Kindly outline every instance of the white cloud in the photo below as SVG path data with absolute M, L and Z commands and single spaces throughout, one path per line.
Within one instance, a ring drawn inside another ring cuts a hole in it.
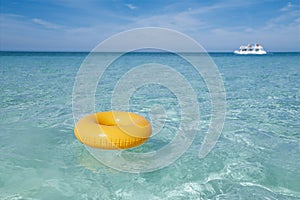
M 281 11 L 286 11 L 290 10 L 293 6 L 291 2 L 287 2 L 289 3 L 284 7 L 279 10 Z
M 270 19 L 267 22 L 266 20 L 266 24 L 264 28 L 265 29 L 272 29 L 285 28 L 290 26 L 294 26 L 299 27 L 299 22 L 298 24 L 297 20 L 299 17 L 299 11 L 297 10 L 292 10 L 288 12 L 283 12 L 282 14 Z
M 297 18 L 293 21 L 296 23 L 300 24 L 300 16 L 299 18 Z
M 181 31 L 191 31 L 195 30 L 195 27 L 204 27 L 205 25 L 202 21 L 184 13 L 172 13 L 174 14 L 169 14 L 157 15 L 146 17 L 141 17 L 133 19 L 132 18 L 132 23 L 127 25 L 126 28 L 132 28 L 149 26 L 156 27 L 164 27 L 174 29 Z
M 33 21 L 33 22 L 39 25 L 41 25 L 46 28 L 49 29 L 60 29 L 64 27 L 62 26 L 57 24 L 51 23 L 41 19 L 35 18 L 31 20 Z
M 73 27 L 56 24 L 45 21 L 37 18 L 33 19 L 28 18 L 21 15 L 7 14 L 0 14 L 0 50 L 42 51 L 89 51 L 95 47 L 99 43 L 110 36 L 122 30 L 115 24 L 100 24 L 92 26 Z
M 127 18 L 130 22 L 121 26 L 125 29 L 149 26 L 154 27 L 163 27 L 173 29 L 184 32 L 188 34 L 192 34 L 206 30 L 214 28 L 215 25 L 207 19 L 206 15 L 210 13 L 218 12 L 218 10 L 222 10 L 230 8 L 241 7 L 247 7 L 254 2 L 247 2 L 235 0 L 232 0 L 228 2 L 220 2 L 210 5 L 204 6 L 200 6 L 189 7 L 184 10 L 183 8 L 184 6 L 182 2 L 178 3 L 171 4 L 161 10 L 160 14 L 154 14 L 135 17 Z
M 137 9 L 137 7 L 131 4 L 125 4 L 129 9 L 133 10 Z

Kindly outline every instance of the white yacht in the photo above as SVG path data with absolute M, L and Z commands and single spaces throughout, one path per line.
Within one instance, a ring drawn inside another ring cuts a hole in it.
M 267 52 L 263 49 L 262 45 L 258 44 L 252 45 L 253 44 L 249 44 L 246 46 L 240 46 L 240 49 L 239 50 L 235 50 L 234 52 L 235 54 L 246 55 L 250 54 L 253 55 L 260 55 L 267 54 Z

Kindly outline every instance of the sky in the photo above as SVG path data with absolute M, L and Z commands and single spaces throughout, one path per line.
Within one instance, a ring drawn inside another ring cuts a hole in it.
M 159 27 L 172 29 L 183 33 L 191 37 L 204 47 L 208 51 L 233 51 L 243 44 L 258 43 L 262 44 L 267 51 L 300 51 L 300 0 L 250 0 L 246 1 L 236 0 L 229 0 L 223 1 L 215 0 L 109 0 L 5 0 L 0 0 L 0 50 L 5 51 L 90 51 L 104 40 L 117 33 L 135 28 L 152 27 Z

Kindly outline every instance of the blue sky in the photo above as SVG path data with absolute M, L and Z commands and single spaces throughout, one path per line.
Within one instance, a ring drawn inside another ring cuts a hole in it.
M 198 41 L 207 51 L 232 51 L 242 44 L 253 43 L 257 42 L 263 44 L 266 50 L 273 51 L 300 51 L 300 0 L 294 0 L 253 0 L 249 1 L 233 0 L 222 1 L 214 0 L 209 1 L 205 0 L 135 0 L 130 1 L 118 0 L 50 0 L 0 0 L 0 50 L 37 51 L 89 51 L 102 41 L 112 35 L 133 28 L 150 27 L 161 27 L 173 29 L 184 33 Z

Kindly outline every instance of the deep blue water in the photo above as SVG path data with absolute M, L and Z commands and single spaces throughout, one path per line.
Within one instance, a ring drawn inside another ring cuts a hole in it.
M 210 56 L 217 65 L 225 85 L 227 110 L 225 122 L 222 134 L 213 150 L 203 159 L 198 158 L 199 148 L 209 124 L 211 109 L 209 93 L 202 78 L 196 75 L 190 65 L 173 54 L 163 53 L 135 53 L 126 55 L 113 63 L 99 82 L 95 97 L 95 107 L 97 111 L 108 110 L 114 86 L 124 73 L 134 66 L 155 62 L 170 66 L 181 73 L 191 84 L 196 92 L 201 112 L 201 124 L 197 135 L 189 149 L 176 161 L 165 168 L 151 172 L 134 174 L 117 171 L 102 164 L 90 155 L 84 145 L 77 141 L 73 133 L 74 123 L 72 111 L 72 93 L 77 72 L 88 53 L 0 52 L 0 190 L 0 199 L 210 199 L 300 199 L 300 53 L 272 53 L 262 56 L 240 56 L 229 53 L 211 53 Z M 147 151 L 156 150 L 171 142 L 178 124 L 180 112 L 176 97 L 165 87 L 157 85 L 148 85 L 137 89 L 130 100 L 131 110 L 149 118 L 148 110 L 154 105 L 162 105 L 169 115 L 164 129 L 152 137 L 144 145 L 137 147 L 135 151 Z

